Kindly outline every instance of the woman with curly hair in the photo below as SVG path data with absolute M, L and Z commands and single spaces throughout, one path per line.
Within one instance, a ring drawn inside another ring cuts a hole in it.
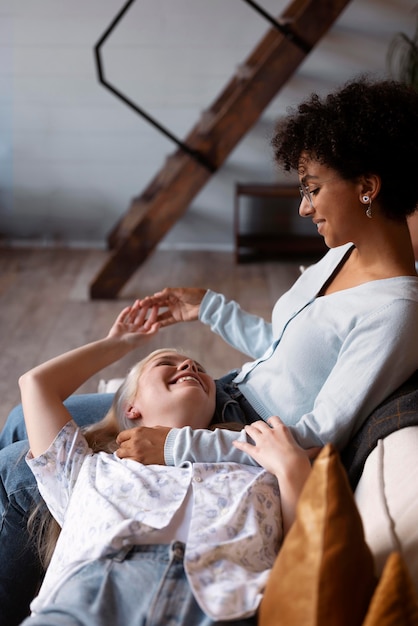
M 418 94 L 403 84 L 392 81 L 372 81 L 363 77 L 324 97 L 314 94 L 278 122 L 272 143 L 277 163 L 286 171 L 296 171 L 299 175 L 301 199 L 299 214 L 312 221 L 330 249 L 320 261 L 306 270 L 291 289 L 275 303 L 270 322 L 244 312 L 238 304 L 211 290 L 192 288 L 168 288 L 143 300 L 148 305 L 157 305 L 162 308 L 158 318 L 162 325 L 199 319 L 234 347 L 253 359 L 228 377 L 226 388 L 241 403 L 246 403 L 263 419 L 274 413 L 290 426 L 300 444 L 306 447 L 332 442 L 341 450 L 359 429 L 372 410 L 418 368 L 418 282 L 407 219 L 418 207 L 418 187 L 416 176 L 418 160 Z M 166 463 L 177 463 L 191 455 L 198 459 L 200 452 L 177 430 L 164 435 Z M 121 449 L 141 459 L 140 445 L 127 431 Z M 158 440 L 158 433 L 149 432 L 149 437 Z

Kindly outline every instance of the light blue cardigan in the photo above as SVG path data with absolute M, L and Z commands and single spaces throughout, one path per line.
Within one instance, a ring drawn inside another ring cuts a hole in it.
M 235 379 L 244 395 L 263 419 L 276 414 L 292 429 L 299 442 L 305 447 L 332 442 L 341 450 L 375 407 L 418 368 L 418 277 L 399 277 L 373 281 L 325 296 L 316 296 L 350 250 L 351 243 L 331 250 L 316 264 L 308 268 L 295 283 L 274 305 L 271 323 L 243 311 L 236 302 L 226 300 L 223 295 L 208 291 L 201 304 L 199 318 L 232 346 L 254 359 L 242 367 Z M 210 433 L 173 429 L 167 438 L 165 452 L 167 463 L 177 464 L 185 460 L 216 461 L 221 454 L 228 454 L 222 460 L 244 461 L 235 448 L 229 450 L 230 442 L 238 434 L 221 431 L 215 436 Z

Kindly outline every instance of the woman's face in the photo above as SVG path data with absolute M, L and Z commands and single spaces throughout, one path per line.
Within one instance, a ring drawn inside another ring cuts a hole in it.
M 146 363 L 139 378 L 136 395 L 131 407 L 140 414 L 133 413 L 131 417 L 141 417 L 143 426 L 169 426 L 173 428 L 187 426 L 194 428 L 207 428 L 214 414 L 215 408 L 216 387 L 213 379 L 199 363 L 174 351 L 168 350 L 155 356 Z
M 362 187 L 361 183 L 345 180 L 334 170 L 316 161 L 302 156 L 298 170 L 301 188 L 305 194 L 310 196 L 311 203 L 307 197 L 303 197 L 299 208 L 300 215 L 304 217 L 310 217 L 317 228 L 319 234 L 324 238 L 326 244 L 330 249 L 350 242 L 356 243 L 360 234 L 364 231 L 364 227 L 368 219 L 365 215 L 366 206 L 361 203 Z

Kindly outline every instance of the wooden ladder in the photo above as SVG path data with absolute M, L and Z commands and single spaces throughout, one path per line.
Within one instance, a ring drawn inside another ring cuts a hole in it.
M 178 150 L 168 157 L 162 168 L 139 196 L 134 198 L 128 210 L 115 226 L 108 238 L 110 252 L 103 266 L 90 285 L 90 296 L 94 299 L 114 299 L 123 286 L 175 223 L 185 212 L 193 199 L 224 162 L 239 141 L 254 124 L 267 106 L 348 4 L 350 0 L 294 0 L 277 19 L 281 29 L 272 26 L 232 78 L 216 100 L 203 114 L 184 141 L 193 154 Z

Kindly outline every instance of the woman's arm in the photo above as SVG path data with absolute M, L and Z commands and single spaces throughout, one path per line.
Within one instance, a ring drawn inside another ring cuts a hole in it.
M 199 320 L 210 327 L 212 331 L 216 333 L 236 349 L 252 358 L 257 358 L 262 356 L 273 340 L 272 333 L 272 325 L 260 317 L 246 312 L 234 301 L 228 300 L 221 294 L 201 288 L 167 288 L 140 301 L 143 306 L 158 306 L 160 310 L 157 320 L 162 327 L 181 322 Z
M 139 462 L 145 465 L 154 464 L 173 466 L 180 466 L 185 462 L 232 462 L 250 465 L 259 465 L 247 454 L 242 452 L 231 444 L 237 439 L 244 441 L 248 440 L 245 430 L 240 424 L 240 432 L 223 427 L 219 427 L 214 430 L 200 429 L 193 429 L 189 427 L 177 428 L 169 428 L 161 426 L 153 427 L 139 426 L 119 433 L 117 440 L 119 447 L 116 453 L 120 458 L 128 458 Z
M 273 331 L 272 324 L 261 317 L 244 311 L 236 301 L 226 299 L 224 295 L 208 290 L 203 299 L 199 311 L 199 320 L 210 327 L 212 331 L 220 336 L 235 349 L 254 359 L 260 358 L 273 343 Z
M 33 456 L 38 456 L 47 449 L 65 424 L 72 418 L 62 402 L 93 375 L 124 356 L 142 344 L 145 337 L 153 335 L 158 331 L 159 325 L 156 321 L 157 309 L 153 309 L 147 320 L 148 308 L 142 308 L 138 301 L 131 306 L 124 309 L 119 315 L 106 337 L 58 356 L 30 370 L 19 378 L 24 416 L 31 450 Z

